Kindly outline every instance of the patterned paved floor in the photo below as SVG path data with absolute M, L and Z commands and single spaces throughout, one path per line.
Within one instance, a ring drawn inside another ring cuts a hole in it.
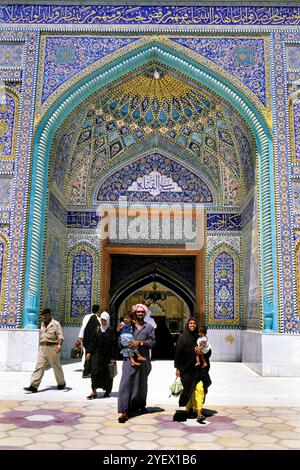
M 109 399 L 103 400 L 99 399 L 88 403 L 33 401 L 24 400 L 16 401 L 1 401 L 0 406 L 0 449 L 65 450 L 77 449 L 84 450 L 179 450 L 226 449 L 253 450 L 266 449 L 277 450 L 300 449 L 300 407 L 271 407 L 259 406 L 255 407 L 227 406 L 210 407 L 210 411 L 214 410 L 216 413 L 206 419 L 205 424 L 199 424 L 194 420 L 179 422 L 173 422 L 174 407 L 149 408 L 149 413 L 131 418 L 126 424 L 118 424 L 115 406 Z
M 126 424 L 118 424 L 117 401 L 121 367 L 118 363 L 119 373 L 114 382 L 112 397 L 102 400 L 103 392 L 98 391 L 98 400 L 87 401 L 86 397 L 90 392 L 90 380 L 81 378 L 80 364 L 75 362 L 67 362 L 63 365 L 67 386 L 65 390 L 57 391 L 52 368 L 46 371 L 38 394 L 26 394 L 22 388 L 29 385 L 31 372 L 0 371 L 0 449 L 65 450 L 153 450 L 161 451 L 168 450 L 199 451 L 203 449 L 273 450 L 300 449 L 300 377 L 292 378 L 279 378 L 261 377 L 240 363 L 212 363 L 211 368 L 212 385 L 209 390 L 205 406 L 210 412 L 205 424 L 199 424 L 194 420 L 178 422 L 172 420 L 179 400 L 169 396 L 169 387 L 176 375 L 172 361 L 153 361 L 151 373 L 149 377 L 148 408 L 149 413 L 131 418 Z M 7 452 L 8 459 L 17 453 Z

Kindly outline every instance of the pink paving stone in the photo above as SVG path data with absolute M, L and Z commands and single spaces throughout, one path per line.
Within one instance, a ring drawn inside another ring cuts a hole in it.
M 230 417 L 224 416 L 218 416 L 214 415 L 209 417 L 205 420 L 206 425 L 202 425 L 202 424 L 190 426 L 187 421 L 183 422 L 172 421 L 172 417 L 168 416 L 161 416 L 157 418 L 159 423 L 159 427 L 173 429 L 180 429 L 186 431 L 190 433 L 210 433 L 222 429 L 226 429 L 237 430 L 239 427 L 235 425 Z
M 80 421 L 78 421 L 83 415 L 79 413 L 62 412 L 61 410 L 53 409 L 40 408 L 33 411 L 20 411 L 16 410 L 7 412 L 0 418 L 0 422 L 5 423 L 13 423 L 20 427 L 31 428 L 42 428 L 53 424 L 60 425 L 75 425 Z

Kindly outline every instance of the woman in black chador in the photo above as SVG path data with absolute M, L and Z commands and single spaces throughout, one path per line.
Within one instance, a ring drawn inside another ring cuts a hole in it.
M 100 325 L 96 315 L 93 315 L 90 319 L 84 331 L 83 344 L 86 351 L 86 360 L 91 362 L 91 383 L 92 393 L 86 398 L 91 399 L 97 398 L 97 388 L 102 388 L 105 392 L 103 398 L 109 397 L 112 389 L 113 381 L 109 376 L 108 365 L 111 360 L 115 360 L 116 356 L 116 337 L 114 329 L 109 325 L 110 321 L 110 315 L 106 312 L 102 312 L 100 316 Z
M 211 351 L 205 355 L 207 366 L 205 367 L 195 367 L 195 355 L 200 353 L 200 348 L 197 348 L 198 331 L 196 319 L 192 317 L 188 319 L 184 330 L 179 337 L 177 341 L 175 353 L 175 360 L 176 376 L 181 378 L 183 390 L 179 400 L 179 406 L 185 406 L 189 415 L 192 415 L 194 408 L 197 412 L 197 420 L 200 424 L 205 418 L 202 414 L 202 406 L 204 402 L 207 389 L 211 383 L 211 380 L 208 372 L 210 367 L 209 358 Z

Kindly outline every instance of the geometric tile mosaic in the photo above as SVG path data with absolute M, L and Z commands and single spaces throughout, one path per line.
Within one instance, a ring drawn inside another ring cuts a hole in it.
M 75 36 L 71 37 L 64 36 L 60 37 L 47 37 L 46 40 L 44 62 L 43 89 L 41 102 L 43 103 L 58 87 L 71 77 L 98 60 L 111 53 L 136 40 L 136 38 L 104 38 Z
M 189 38 L 171 38 L 175 42 L 194 51 L 212 61 L 235 76 L 245 84 L 260 100 L 266 106 L 265 60 L 264 40 L 259 38 L 245 38 L 241 37 L 229 38 L 203 38 L 191 37 Z
M 22 65 L 22 61 L 23 51 L 24 47 L 22 43 L 18 44 L 5 43 L 1 42 L 0 43 L 0 67 L 21 67 Z

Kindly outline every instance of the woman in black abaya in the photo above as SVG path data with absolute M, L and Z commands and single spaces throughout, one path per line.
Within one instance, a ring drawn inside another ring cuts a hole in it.
M 110 315 L 106 312 L 102 312 L 100 318 L 100 325 L 96 315 L 93 315 L 90 319 L 84 331 L 83 345 L 86 350 L 86 360 L 91 362 L 91 383 L 92 393 L 86 398 L 91 399 L 97 398 L 97 388 L 102 388 L 105 392 L 103 398 L 109 397 L 112 390 L 113 380 L 109 375 L 108 367 L 108 363 L 116 358 L 116 338 L 114 330 L 110 325 Z
M 187 412 L 191 415 L 195 408 L 197 412 L 197 420 L 200 424 L 205 418 L 202 414 L 202 406 L 204 402 L 206 393 L 211 381 L 208 371 L 210 366 L 209 361 L 210 351 L 205 356 L 207 367 L 195 367 L 195 354 L 201 352 L 197 347 L 198 331 L 196 319 L 191 317 L 187 322 L 184 330 L 179 337 L 177 341 L 175 353 L 175 360 L 176 376 L 180 378 L 183 386 L 183 390 L 179 400 L 179 406 L 186 406 Z

